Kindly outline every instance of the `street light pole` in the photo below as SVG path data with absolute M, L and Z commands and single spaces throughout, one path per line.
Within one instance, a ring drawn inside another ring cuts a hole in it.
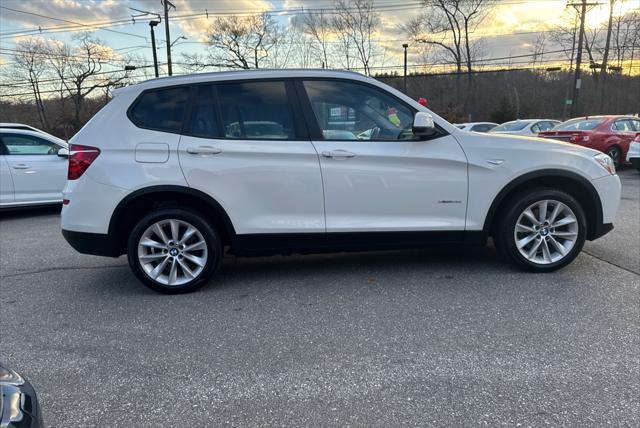
M 404 48 L 404 73 L 403 84 L 405 96 L 407 93 L 407 51 L 408 45 L 409 44 L 405 43 L 401 46 Z
M 161 22 L 153 20 L 149 22 L 149 23 L 151 35 L 151 39 L 153 56 L 154 65 L 155 77 L 159 77 L 158 65 L 156 47 L 154 28 L 156 26 Z

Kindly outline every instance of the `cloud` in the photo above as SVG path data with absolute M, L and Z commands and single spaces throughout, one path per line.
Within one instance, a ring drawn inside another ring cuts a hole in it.
M 40 27 L 44 28 L 73 25 L 62 20 L 77 22 L 84 24 L 92 24 L 97 22 L 128 18 L 128 9 L 124 3 L 113 0 L 100 1 L 96 0 L 32 0 L 28 1 L 13 1 L 3 2 L 4 7 L 17 10 L 2 9 L 2 20 L 25 27 Z
M 206 1 L 176 0 L 172 3 L 176 6 L 176 10 L 171 13 L 176 17 L 169 21 L 180 28 L 186 37 L 199 41 L 207 41 L 207 31 L 211 25 L 216 16 L 226 13 L 258 13 L 274 9 L 273 3 L 263 0 L 218 0 L 213 3 Z M 207 19 L 207 12 L 209 16 Z

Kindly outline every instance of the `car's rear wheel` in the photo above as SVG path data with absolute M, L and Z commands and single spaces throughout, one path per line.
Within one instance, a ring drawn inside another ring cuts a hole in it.
M 621 157 L 621 149 L 617 146 L 611 146 L 607 151 L 607 155 L 612 159 L 616 168 L 620 167 Z
M 218 233 L 196 212 L 179 208 L 169 208 L 155 211 L 142 218 L 133 229 L 128 242 L 128 259 L 130 267 L 143 284 L 156 291 L 170 294 L 190 292 L 200 287 L 219 269 L 223 256 L 223 249 Z
M 532 271 L 543 272 L 552 271 L 566 266 L 579 254 L 584 244 L 586 233 L 586 220 L 583 209 L 573 197 L 562 191 L 551 189 L 539 189 L 512 198 L 507 204 L 505 213 L 501 216 L 495 230 L 495 243 L 502 256 L 524 269 Z

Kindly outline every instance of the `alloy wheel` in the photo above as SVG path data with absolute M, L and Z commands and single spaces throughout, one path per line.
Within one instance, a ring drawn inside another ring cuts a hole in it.
M 611 147 L 608 151 L 607 153 L 609 157 L 611 157 L 617 169 L 618 165 L 619 167 L 620 159 L 620 150 L 616 147 Z
M 207 244 L 201 232 L 188 222 L 176 219 L 163 219 L 153 224 L 146 229 L 139 239 L 137 252 L 140 265 L 148 277 L 154 281 L 166 286 L 179 286 L 190 282 L 197 278 L 204 270 L 207 262 L 208 254 Z
M 529 261 L 536 264 L 551 264 L 559 261 L 569 254 L 577 242 L 579 229 L 577 217 L 570 207 L 561 202 L 554 200 L 541 200 L 527 207 L 521 214 L 516 222 L 514 233 L 514 237 L 517 249 L 522 256 Z

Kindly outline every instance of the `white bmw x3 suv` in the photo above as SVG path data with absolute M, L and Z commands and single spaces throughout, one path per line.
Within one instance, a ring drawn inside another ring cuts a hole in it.
M 610 158 L 596 151 L 571 144 L 533 138 L 465 133 L 403 94 L 369 77 L 350 72 L 295 70 L 215 73 L 156 79 L 122 89 L 71 141 L 68 180 L 64 193 L 62 228 L 66 240 L 81 253 L 116 257 L 126 253 L 133 272 L 148 287 L 167 294 L 196 290 L 219 269 L 225 251 L 241 256 L 416 247 L 448 243 L 484 244 L 490 235 L 502 255 L 525 270 L 549 272 L 569 264 L 582 249 L 585 239 L 593 240 L 610 231 L 620 200 L 621 185 Z

